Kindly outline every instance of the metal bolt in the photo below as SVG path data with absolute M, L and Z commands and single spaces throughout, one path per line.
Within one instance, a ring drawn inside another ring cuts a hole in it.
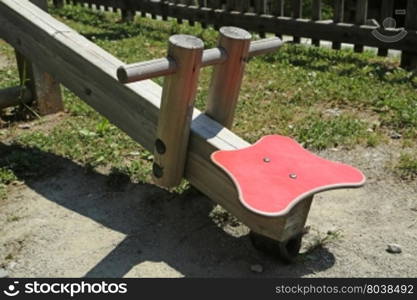
M 264 159 L 263 157 L 263 161 L 266 163 L 269 163 L 271 161 L 270 158 L 266 157 Z
M 291 173 L 290 175 L 289 173 L 289 177 L 292 179 L 297 179 L 297 175 L 295 173 Z

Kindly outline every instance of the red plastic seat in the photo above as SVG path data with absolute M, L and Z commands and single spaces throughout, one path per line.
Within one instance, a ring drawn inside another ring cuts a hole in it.
M 262 138 L 257 142 L 249 147 L 237 150 L 227 150 L 214 152 L 211 157 L 213 162 L 225 171 L 235 184 L 238 191 L 241 203 L 250 210 L 256 213 L 267 216 L 281 216 L 286 214 L 299 202 L 316 193 L 332 189 L 340 188 L 361 187 L 365 182 L 365 176 L 357 169 L 348 165 L 323 159 L 308 151 L 291 138 L 277 135 L 270 135 Z

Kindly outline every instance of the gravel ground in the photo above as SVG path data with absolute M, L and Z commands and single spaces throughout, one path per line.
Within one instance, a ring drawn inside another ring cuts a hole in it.
M 350 163 L 362 169 L 368 177 L 368 182 L 364 188 L 326 192 L 316 196 L 308 219 L 309 233 L 304 237 L 302 251 L 305 252 L 295 264 L 287 265 L 254 249 L 248 237 L 248 229 L 234 220 L 199 193 L 192 190 L 180 196 L 170 194 L 152 185 L 135 184 L 122 177 L 115 182 L 103 171 L 91 171 L 69 160 L 46 153 L 41 154 L 43 170 L 38 171 L 51 175 L 10 187 L 7 199 L 0 202 L 0 264 L 12 277 L 226 277 L 417 277 L 417 182 L 400 182 L 385 166 L 397 155 L 396 146 L 382 146 L 377 148 L 368 149 L 358 148 L 353 151 L 327 151 L 320 154 L 325 157 Z M 398 244 L 402 251 L 399 255 L 386 252 L 388 244 Z M 11 151 L 10 147 L 2 143 L 0 151 Z

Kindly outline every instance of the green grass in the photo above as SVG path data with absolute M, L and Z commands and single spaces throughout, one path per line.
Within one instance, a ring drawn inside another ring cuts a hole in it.
M 400 157 L 396 166 L 395 165 L 397 172 L 401 177 L 402 178 L 406 180 L 415 179 L 417 178 L 417 153 L 412 154 L 408 153 L 402 153 Z
M 417 82 L 415 74 L 401 69 L 396 59 L 378 57 L 370 52 L 358 54 L 348 50 L 335 51 L 328 49 L 287 44 L 276 53 L 252 59 L 247 66 L 237 110 L 233 131 L 252 143 L 267 134 L 280 134 L 292 136 L 309 149 L 318 150 L 333 147 L 352 148 L 356 145 L 374 146 L 387 140 L 390 132 L 395 131 L 402 135 L 404 144 L 415 148 L 417 137 Z M 68 115 L 50 131 L 30 131 L 15 136 L 12 142 L 24 147 L 29 147 L 56 154 L 92 167 L 105 166 L 127 175 L 135 181 L 150 182 L 152 155 L 134 142 L 69 91 L 64 89 L 64 100 Z M 132 63 L 166 56 L 167 42 L 170 35 L 177 33 L 193 34 L 204 40 L 206 47 L 215 47 L 218 34 L 213 28 L 204 29 L 199 26 L 178 25 L 174 20 L 168 22 L 139 18 L 132 24 L 121 23 L 119 15 L 111 13 L 96 13 L 83 8 L 66 6 L 62 9 L 52 9 L 50 13 L 126 63 Z M 201 73 L 196 106 L 204 111 L 211 74 L 210 68 L 204 68 Z M 16 68 L 2 68 L 0 86 L 18 85 Z M 13 60 L 13 52 L 10 47 L 0 42 L 0 53 Z M 162 84 L 162 78 L 157 78 L 155 82 Z M 16 159 L 24 165 L 26 160 Z M 2 157 L 3 165 L 7 165 Z

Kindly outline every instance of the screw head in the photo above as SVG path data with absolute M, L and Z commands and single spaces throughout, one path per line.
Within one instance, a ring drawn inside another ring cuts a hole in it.
M 271 162 L 271 159 L 267 157 L 263 158 L 263 160 L 266 164 L 267 163 Z
M 292 173 L 288 175 L 290 176 L 289 177 L 292 179 L 297 179 L 297 174 L 293 173 Z

